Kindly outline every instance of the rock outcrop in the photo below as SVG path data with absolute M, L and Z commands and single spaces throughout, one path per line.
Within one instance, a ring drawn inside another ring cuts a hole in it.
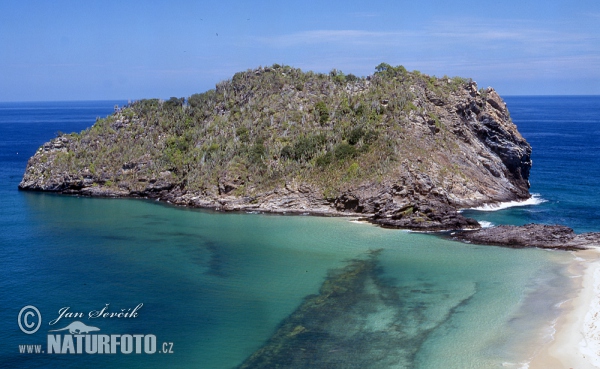
M 504 246 L 514 248 L 520 248 L 531 247 L 566 250 L 575 250 L 584 249 L 592 247 L 600 247 L 600 233 L 596 232 L 592 233 L 575 234 L 572 228 L 560 225 L 527 224 L 523 226 L 504 225 L 471 231 L 458 232 L 451 236 L 455 240 L 470 242 L 478 244 Z
M 511 120 L 506 105 L 492 88 L 479 90 L 474 82 L 458 78 L 438 78 L 407 72 L 401 67 L 378 67 L 378 73 L 365 79 L 332 72 L 329 76 L 304 72 L 288 67 L 274 66 L 236 74 L 232 80 L 220 83 L 215 90 L 190 97 L 185 105 L 178 98 L 167 101 L 144 100 L 123 108 L 79 134 L 62 135 L 43 145 L 29 161 L 19 188 L 90 196 L 139 197 L 155 198 L 180 205 L 232 210 L 362 216 L 381 226 L 425 230 L 478 228 L 478 223 L 459 214 L 456 209 L 490 203 L 528 198 L 531 147 L 523 138 Z

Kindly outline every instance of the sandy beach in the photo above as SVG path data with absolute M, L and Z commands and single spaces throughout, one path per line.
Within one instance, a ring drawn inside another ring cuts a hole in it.
M 570 368 L 575 369 L 600 368 L 600 249 L 590 249 L 577 252 L 575 261 L 571 267 L 574 279 L 579 283 L 580 289 L 576 295 L 561 306 L 563 312 L 556 321 L 554 339 L 538 352 L 529 365 L 529 369 L 557 369 Z

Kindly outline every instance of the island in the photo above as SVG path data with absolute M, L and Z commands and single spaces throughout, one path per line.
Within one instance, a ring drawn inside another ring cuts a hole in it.
M 179 205 L 224 210 L 332 215 L 357 215 L 382 226 L 427 231 L 455 229 L 479 229 L 478 223 L 461 215 L 458 209 L 506 201 L 528 199 L 531 147 L 518 131 L 504 102 L 493 88 L 479 89 L 474 81 L 459 77 L 435 77 L 383 63 L 376 67 L 372 76 L 359 77 L 333 69 L 329 74 L 309 72 L 278 64 L 237 73 L 229 80 L 218 83 L 215 89 L 185 98 L 139 100 L 118 109 L 80 133 L 62 134 L 41 146 L 28 163 L 19 189 L 92 196 L 153 198 Z

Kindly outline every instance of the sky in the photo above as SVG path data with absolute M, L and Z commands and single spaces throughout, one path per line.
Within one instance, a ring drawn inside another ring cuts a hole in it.
M 185 97 L 214 88 L 216 83 L 232 77 L 234 73 L 276 63 L 324 73 L 334 69 L 360 76 L 372 75 L 376 65 L 382 62 L 436 76 L 459 76 L 475 79 L 480 87 L 492 86 L 502 95 L 600 95 L 600 0 L 441 1 L 423 0 L 335 1 L 176 1 L 67 1 L 1 0 L 0 5 L 0 101 L 38 101 L 95 100 Z

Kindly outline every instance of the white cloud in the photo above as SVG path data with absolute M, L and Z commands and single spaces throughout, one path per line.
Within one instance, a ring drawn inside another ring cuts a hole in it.
M 379 43 L 392 44 L 397 43 L 399 38 L 403 37 L 418 36 L 415 32 L 379 32 L 360 30 L 314 30 L 312 31 L 305 31 L 291 34 L 268 37 L 264 37 L 258 38 L 258 41 L 274 46 L 281 47 L 287 47 L 299 45 L 332 43 L 349 44 L 355 45 L 359 44 L 366 45 L 374 43 Z
M 369 49 L 387 47 L 405 48 L 407 52 L 417 52 L 425 50 L 430 53 L 441 53 L 479 50 L 502 49 L 511 54 L 536 55 L 554 55 L 562 53 L 576 53 L 581 50 L 600 52 L 599 47 L 598 36 L 559 29 L 554 25 L 536 24 L 527 21 L 517 20 L 494 21 L 474 19 L 456 19 L 433 22 L 425 25 L 422 29 L 404 30 L 369 31 L 357 29 L 335 30 L 314 30 L 256 38 L 255 40 L 263 44 L 274 47 L 291 47 L 330 44 L 334 44 L 340 47 L 347 46 L 361 46 Z

